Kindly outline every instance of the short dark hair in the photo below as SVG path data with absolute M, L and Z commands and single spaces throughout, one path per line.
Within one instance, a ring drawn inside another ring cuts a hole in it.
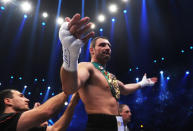
M 2 114 L 3 113 L 5 109 L 5 105 L 4 100 L 6 98 L 13 98 L 13 92 L 12 94 L 13 89 L 4 89 L 6 90 L 2 90 L 0 93 L 0 114 Z
M 90 48 L 95 48 L 96 42 L 99 38 L 105 39 L 108 40 L 106 37 L 102 36 L 97 36 L 99 37 L 96 37 L 91 41 Z
M 119 104 L 119 113 L 121 113 L 124 106 L 128 106 L 125 104 Z

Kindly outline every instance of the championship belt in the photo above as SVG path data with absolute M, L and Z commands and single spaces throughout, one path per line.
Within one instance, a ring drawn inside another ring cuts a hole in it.
M 116 78 L 113 74 L 108 75 L 110 76 L 108 82 L 110 84 L 110 88 L 111 87 L 114 89 L 110 92 L 114 92 L 112 93 L 114 97 L 118 100 L 120 97 L 120 91 L 117 79 Z
M 117 79 L 116 78 L 113 74 L 111 74 L 105 70 L 105 68 L 99 64 L 95 62 L 92 62 L 92 63 L 95 67 L 97 69 L 104 75 L 106 79 L 111 90 L 111 92 L 113 96 L 117 101 L 120 97 L 120 91 Z

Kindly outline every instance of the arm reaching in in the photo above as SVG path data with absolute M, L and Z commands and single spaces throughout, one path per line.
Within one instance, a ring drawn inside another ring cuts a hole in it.
M 39 102 L 35 102 L 33 109 L 34 108 L 38 108 L 41 104 Z M 42 126 L 43 128 L 43 126 L 47 127 L 48 126 L 48 122 L 46 121 L 40 124 L 40 126 Z
M 78 103 L 78 102 L 80 98 L 78 93 L 76 93 L 78 92 L 74 93 L 69 104 L 67 108 L 63 114 L 58 121 L 55 122 L 53 126 L 49 127 L 48 126 L 48 130 L 46 131 L 65 131 L 69 125 L 73 115 L 74 111 L 75 108 Z
M 67 99 L 67 95 L 63 92 L 51 98 L 41 105 L 23 113 L 21 115 L 18 121 L 17 128 L 18 131 L 26 131 L 33 127 L 40 126 L 40 124 L 41 124 L 46 121 L 52 117 L 56 114 L 60 112 L 63 107 L 64 103 Z
M 157 81 L 157 78 L 155 77 L 149 78 L 148 79 L 146 74 L 145 73 L 141 81 L 137 83 L 133 83 L 124 85 L 121 81 L 118 81 L 119 83 L 121 94 L 126 95 L 130 94 L 141 88 L 148 86 L 154 86 Z

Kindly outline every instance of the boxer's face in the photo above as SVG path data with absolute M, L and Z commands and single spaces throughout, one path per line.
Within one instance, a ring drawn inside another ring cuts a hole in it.
M 96 58 L 98 60 L 102 61 L 106 61 L 106 62 L 110 59 L 111 55 L 111 45 L 109 41 L 106 39 L 100 38 L 96 40 L 96 42 L 95 46 L 93 50 L 93 54 Z

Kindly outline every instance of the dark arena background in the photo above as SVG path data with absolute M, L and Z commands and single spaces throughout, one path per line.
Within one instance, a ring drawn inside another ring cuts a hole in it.
M 49 98 L 57 94 L 62 91 L 59 73 L 62 62 L 62 51 L 60 42 L 58 36 L 58 31 L 63 20 L 67 16 L 71 17 L 76 13 L 80 13 L 82 17 L 86 16 L 90 17 L 93 23 L 92 30 L 94 30 L 97 36 L 102 35 L 108 37 L 112 45 L 112 56 L 107 66 L 108 70 L 116 75 L 118 79 L 125 83 L 130 83 L 140 81 L 145 72 L 150 77 L 156 76 L 159 80 L 154 87 L 146 87 L 134 93 L 127 96 L 121 96 L 120 103 L 128 104 L 131 108 L 132 118 L 130 125 L 132 130 L 162 131 L 191 130 L 193 127 L 193 35 L 193 0 L 102 0 L 30 0 L 26 1 L 22 0 L 0 0 L 0 90 L 8 88 L 14 88 L 24 93 L 26 97 L 30 99 L 30 107 L 32 108 L 34 103 L 38 101 L 43 104 Z M 87 117 L 84 107 L 81 100 L 76 108 L 70 125 L 67 131 L 84 131 L 86 125 Z M 89 61 L 90 59 L 88 48 L 91 40 L 89 40 L 88 44 L 83 46 L 79 61 Z M 51 126 L 61 116 L 62 112 L 59 115 L 48 121 Z M 63 111 L 67 108 L 68 102 L 66 102 Z M 114 8 L 109 8 L 110 4 L 114 4 Z M 23 2 L 27 2 L 22 6 Z

